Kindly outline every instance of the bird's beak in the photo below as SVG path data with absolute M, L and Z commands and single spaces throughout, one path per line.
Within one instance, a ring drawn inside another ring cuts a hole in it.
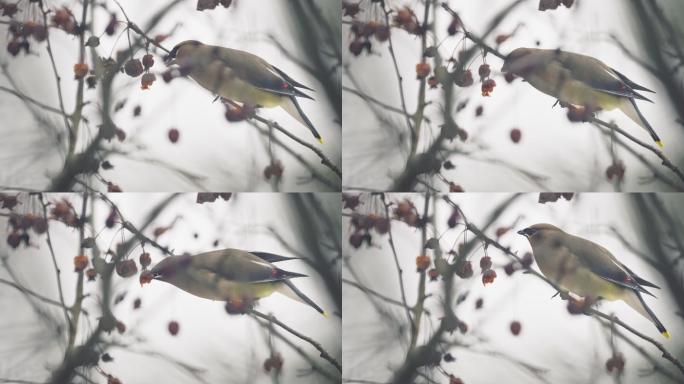
M 521 235 L 526 237 L 527 235 L 525 231 L 525 229 L 517 231 L 517 234 Z

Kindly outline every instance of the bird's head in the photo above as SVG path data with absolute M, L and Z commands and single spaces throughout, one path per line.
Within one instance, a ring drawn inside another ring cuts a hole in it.
M 545 236 L 546 234 L 560 231 L 560 229 L 550 224 L 541 223 L 539 224 L 535 224 L 533 225 L 518 231 L 518 234 L 526 237 L 530 242 L 535 241 Z
M 170 256 L 161 261 L 148 271 L 144 271 L 140 276 L 140 280 L 141 286 L 154 280 L 158 280 L 168 282 L 173 282 L 178 276 L 182 274 L 191 262 L 191 255 L 182 255 L 180 256 Z
M 502 72 L 510 72 L 524 77 L 524 74 L 529 72 L 535 68 L 536 62 L 534 58 L 534 52 L 537 50 L 533 48 L 517 48 L 508 54 L 501 69 Z
M 203 44 L 199 41 L 193 40 L 186 40 L 174 46 L 172 50 L 164 58 L 164 62 L 168 65 L 178 64 L 179 60 L 181 61 L 195 50 L 199 46 Z

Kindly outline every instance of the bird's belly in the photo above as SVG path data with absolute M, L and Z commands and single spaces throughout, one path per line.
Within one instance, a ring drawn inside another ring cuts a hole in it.
M 620 97 L 605 92 L 601 92 L 594 89 L 579 81 L 558 79 L 557 81 L 549 81 L 546 79 L 542 79 L 536 76 L 530 76 L 527 80 L 533 87 L 546 94 L 552 96 L 565 103 L 572 104 L 576 106 L 588 106 L 596 110 L 611 110 L 619 106 L 622 101 Z
M 599 296 L 607 300 L 615 300 L 621 298 L 623 293 L 623 288 L 602 278 L 585 268 L 575 268 L 568 265 L 572 263 L 564 263 L 563 258 L 555 258 L 552 260 L 547 260 L 543 258 L 537 258 L 537 263 L 544 276 L 558 285 L 562 288 L 582 297 L 589 297 L 596 298 Z
M 273 93 L 261 90 L 246 82 L 234 76 L 230 75 L 222 76 L 216 75 L 217 72 L 209 71 L 200 71 L 196 73 L 191 73 L 190 77 L 203 87 L 208 90 L 226 99 L 254 106 L 270 107 L 274 107 L 279 105 L 281 101 L 281 96 Z
M 178 287 L 189 293 L 202 298 L 213 300 L 226 301 L 231 299 L 236 300 L 243 300 L 241 299 L 254 300 L 268 296 L 277 290 L 281 284 L 280 282 L 258 283 L 240 283 L 232 281 L 222 280 L 221 281 L 209 283 L 202 283 L 194 282 L 188 285 L 179 284 Z

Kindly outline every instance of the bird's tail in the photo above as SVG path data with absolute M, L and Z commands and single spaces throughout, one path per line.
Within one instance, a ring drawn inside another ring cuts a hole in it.
M 661 140 L 655 131 L 645 118 L 638 108 L 634 100 L 630 98 L 624 98 L 624 101 L 620 105 L 620 110 L 632 120 L 642 127 L 648 131 L 652 138 L 659 147 L 663 149 L 663 144 Z
M 322 145 L 323 141 L 320 135 L 312 123 L 304 113 L 299 104 L 294 96 L 284 96 L 281 106 L 285 111 L 304 125 L 308 127 L 312 133 L 315 138 L 316 138 Z
M 664 326 L 659 320 L 650 308 L 647 306 L 640 293 L 636 291 L 632 291 L 623 299 L 627 304 L 638 312 L 643 316 L 652 321 L 659 331 L 664 337 L 669 338 L 670 336 L 668 332 Z
M 284 280 L 282 285 L 278 288 L 278 292 L 286 296 L 291 299 L 307 304 L 316 310 L 323 315 L 327 317 L 326 312 L 321 308 L 311 299 L 298 289 L 292 282 L 288 280 Z

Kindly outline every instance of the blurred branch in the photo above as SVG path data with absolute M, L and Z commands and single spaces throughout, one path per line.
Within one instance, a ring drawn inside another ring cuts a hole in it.
M 319 365 L 317 361 L 316 361 L 298 345 L 296 344 L 276 329 L 271 326 L 272 322 L 267 320 L 263 320 L 259 318 L 254 319 L 263 327 L 270 330 L 271 334 L 279 339 L 291 348 L 311 364 L 312 370 L 320 374 L 332 382 L 335 383 L 339 381 L 339 376 L 334 375 L 329 372 Z
M 416 335 L 416 325 L 414 322 L 409 309 L 415 309 L 408 306 L 406 298 L 405 289 L 403 278 L 403 270 L 401 267 L 393 238 L 392 229 L 392 225 L 390 225 L 388 232 L 388 242 L 392 251 L 395 265 L 397 271 L 402 303 L 403 307 L 406 308 L 406 313 L 407 319 L 411 327 L 412 340 L 415 333 Z M 380 194 L 381 200 L 384 206 L 385 216 L 389 221 L 390 218 L 389 209 L 390 203 L 386 198 L 386 194 Z
M 62 285 L 61 278 L 61 271 L 57 263 L 56 257 L 50 233 L 49 224 L 46 228 L 46 240 L 50 253 L 52 259 L 53 265 L 56 275 L 56 279 L 59 297 L 59 302 L 64 310 L 64 314 L 66 322 L 71 328 L 71 321 L 67 309 L 64 298 Z M 48 202 L 44 198 L 44 194 L 39 194 L 39 200 L 42 206 L 43 218 L 47 224 L 49 219 L 47 211 Z
M 332 171 L 340 178 L 343 176 L 339 168 L 326 157 L 320 149 L 309 143 L 303 140 L 286 130 L 276 122 L 265 118 L 255 114 L 252 118 L 260 122 L 265 124 L 271 128 L 273 128 L 284 134 L 297 143 L 307 148 L 313 152 L 321 159 L 321 163 Z
M 59 307 L 65 310 L 71 309 L 59 301 L 48 298 L 29 289 L 15 282 L 10 281 L 2 278 L 0 278 L 0 283 L 7 285 L 16 289 L 22 293 L 32 296 L 45 303 Z
M 394 49 L 392 36 L 390 33 L 388 40 L 388 50 L 394 67 L 394 71 L 397 79 L 399 95 L 400 96 L 401 108 L 405 117 L 407 128 L 411 135 L 411 142 L 417 141 L 417 138 L 415 130 L 412 124 L 410 116 L 413 116 L 408 111 L 406 104 L 406 99 L 403 84 L 403 77 L 399 68 Z M 389 16 L 391 12 L 386 3 L 385 0 L 381 0 L 381 4 L 385 20 L 385 25 L 391 26 Z
M 0 85 L 0 90 L 11 94 L 17 97 L 23 101 L 29 103 L 31 103 L 44 110 L 62 115 L 64 113 L 60 109 L 47 105 L 32 98 L 17 90 L 11 89 Z M 70 115 L 66 115 L 66 117 L 70 117 Z
M 676 166 L 675 166 L 663 152 L 652 145 L 646 143 L 638 139 L 613 123 L 608 123 L 595 117 L 590 117 L 589 121 L 598 125 L 608 128 L 617 132 L 636 144 L 652 152 L 662 161 L 662 165 L 671 170 L 680 180 L 684 181 L 684 173 Z M 684 188 L 680 186 L 677 190 L 681 190 Z
M 666 377 L 675 382 L 679 382 L 680 378 L 668 370 L 655 358 L 646 351 L 643 347 L 639 345 L 622 332 L 614 327 L 610 321 L 607 321 L 600 317 L 595 317 L 596 320 L 603 326 L 629 345 L 653 365 L 653 372 L 656 372 Z
M 248 313 L 254 316 L 273 323 L 277 325 L 294 336 L 302 340 L 311 345 L 320 353 L 320 357 L 324 359 L 334 366 L 339 372 L 342 372 L 342 368 L 340 363 L 321 346 L 318 342 L 307 336 L 297 331 L 283 323 L 274 316 L 272 315 L 265 315 L 258 311 L 252 309 Z

